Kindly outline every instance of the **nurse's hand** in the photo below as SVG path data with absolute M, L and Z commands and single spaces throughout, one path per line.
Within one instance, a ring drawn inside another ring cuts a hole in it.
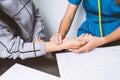
M 83 46 L 78 49 L 69 49 L 69 51 L 80 53 L 85 52 L 87 52 L 93 49 L 106 43 L 105 38 L 103 37 L 99 38 L 101 37 L 96 37 L 91 35 L 87 37 L 85 37 L 83 38 L 88 40 L 88 43 L 87 43 Z
M 78 49 L 84 45 L 89 41 L 86 39 L 82 40 L 84 39 L 80 40 L 79 38 L 65 38 L 64 40 L 63 38 L 63 43 L 59 45 L 62 45 L 63 49 Z
M 50 41 L 56 43 L 54 44 L 58 45 L 62 44 L 63 40 L 63 38 L 62 34 L 58 33 L 57 33 L 51 37 L 50 40 Z

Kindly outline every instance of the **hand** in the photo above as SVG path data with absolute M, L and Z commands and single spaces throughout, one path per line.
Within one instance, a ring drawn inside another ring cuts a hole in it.
M 50 38 L 50 41 L 55 43 L 57 45 L 62 44 L 63 40 L 63 38 L 62 34 L 58 33 L 54 35 Z
M 82 34 L 80 37 L 76 38 L 66 38 L 63 40 L 63 44 L 61 45 L 66 49 L 77 49 L 81 47 L 87 43 L 89 41 L 86 39 L 81 39 L 86 36 L 88 35 L 86 34 Z M 63 45 L 64 45 L 65 46 L 63 46 Z
M 77 49 L 81 47 L 87 43 L 89 41 L 85 40 L 80 40 L 76 38 L 72 39 L 67 39 L 63 40 L 63 42 L 65 49 Z
M 88 41 L 88 43 L 78 49 L 69 49 L 69 51 L 77 52 L 78 53 L 83 52 L 87 52 L 95 48 L 104 44 L 105 42 L 105 41 L 104 37 L 100 38 L 101 37 L 96 37 L 91 35 L 86 37 L 82 38 L 84 39 L 87 39 Z
M 57 45 L 53 42 L 52 41 L 48 42 L 45 42 L 45 46 L 46 52 L 50 52 L 59 51 L 65 49 L 77 49 L 82 46 L 86 44 L 87 43 L 87 39 L 83 40 L 85 39 L 80 39 L 85 36 L 84 34 L 78 38 L 68 38 L 64 39 L 62 44 L 58 45 Z

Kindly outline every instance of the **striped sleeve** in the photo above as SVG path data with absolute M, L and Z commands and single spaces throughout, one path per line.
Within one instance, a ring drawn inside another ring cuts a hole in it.
M 39 13 L 39 8 L 36 7 L 34 3 L 33 4 L 34 10 L 33 8 L 35 22 L 34 25 L 33 38 L 33 40 L 38 39 L 44 39 L 45 38 L 44 31 L 43 19 L 41 17 Z
M 18 35 L 17 37 L 13 36 L 13 35 L 5 26 L 0 23 L 0 58 L 8 58 L 12 59 L 10 58 L 14 59 L 19 58 L 23 59 L 37 57 L 41 56 L 45 54 L 46 54 L 44 43 L 45 42 L 39 42 L 35 43 L 31 42 L 24 42 Z

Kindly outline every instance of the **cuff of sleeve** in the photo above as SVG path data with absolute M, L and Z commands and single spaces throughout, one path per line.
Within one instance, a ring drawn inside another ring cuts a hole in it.
M 35 43 L 36 55 L 38 57 L 46 54 L 45 46 L 45 42 L 37 42 L 39 43 Z M 36 50 L 39 49 L 38 51 Z
M 79 5 L 81 1 L 82 0 L 68 0 L 68 2 L 74 5 Z

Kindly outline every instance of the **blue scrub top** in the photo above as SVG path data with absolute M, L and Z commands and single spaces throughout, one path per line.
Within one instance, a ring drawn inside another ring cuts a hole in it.
M 101 8 L 102 20 L 102 24 L 103 36 L 105 36 L 112 32 L 117 28 L 120 26 L 120 4 L 116 4 L 115 1 L 116 0 L 100 0 L 101 2 Z M 98 0 L 83 0 L 83 3 L 82 4 L 86 12 L 86 19 L 83 23 L 78 30 L 77 35 L 78 36 L 79 36 L 84 33 L 88 33 L 94 35 L 92 36 L 96 36 L 100 37 L 99 23 L 98 20 Z M 78 5 L 80 4 L 82 0 L 68 0 L 69 2 L 70 3 L 74 5 Z

